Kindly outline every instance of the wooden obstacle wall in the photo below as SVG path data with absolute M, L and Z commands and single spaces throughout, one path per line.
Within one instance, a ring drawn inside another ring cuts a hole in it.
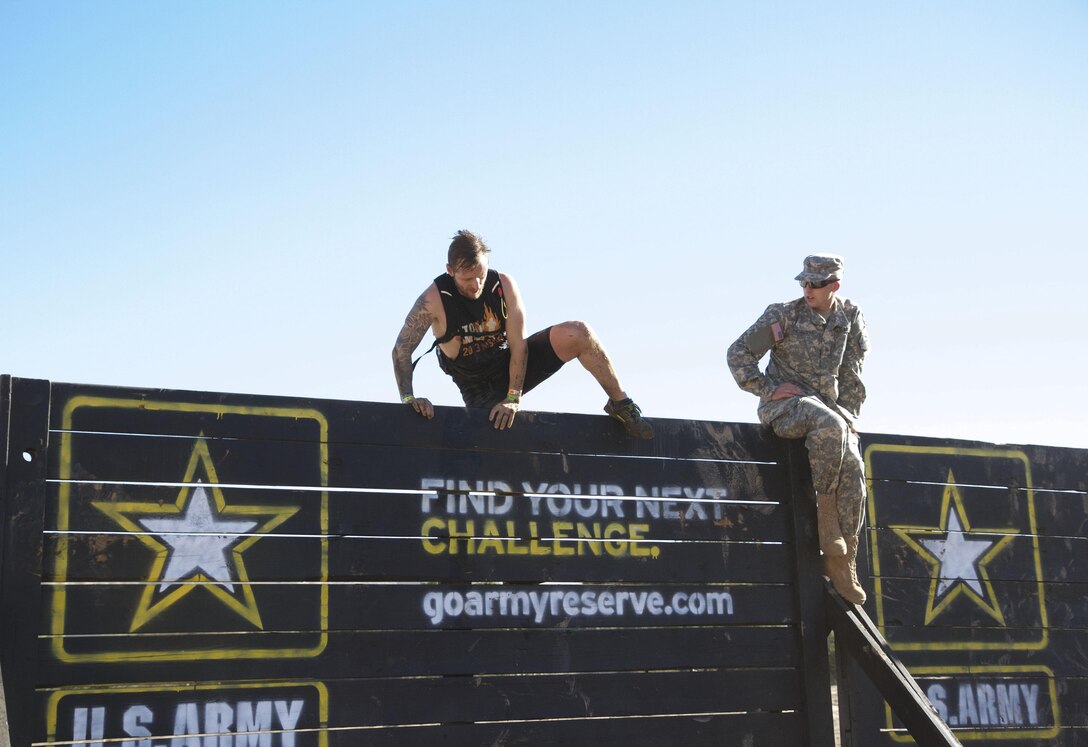
M 0 379 L 2 562 L 0 649 L 13 745 L 73 744 L 132 747 L 276 747 L 280 745 L 833 744 L 822 603 L 803 448 L 750 425 L 660 420 L 653 442 L 630 442 L 604 417 L 525 413 L 515 430 L 496 434 L 480 413 L 445 407 L 428 423 L 398 405 L 79 386 L 6 378 Z M 862 441 L 871 485 L 863 569 L 872 619 L 966 745 L 1088 746 L 1088 587 L 1086 451 L 867 435 Z M 841 665 L 844 744 L 870 747 L 911 742 L 863 676 L 845 660 Z
M 444 408 L 429 422 L 402 406 L 169 391 L 100 388 L 5 378 L 3 626 L 3 674 L 14 745 L 53 743 L 136 747 L 278 747 L 282 745 L 691 745 L 832 744 L 826 644 L 810 504 L 795 512 L 797 449 L 755 426 L 659 420 L 653 442 L 628 441 L 608 418 L 525 413 L 513 431 L 495 432 L 479 411 Z
M 889 436 L 866 436 L 862 443 L 870 482 L 868 514 L 869 576 L 864 585 L 875 592 L 865 609 L 963 744 L 1013 747 L 1088 746 L 1088 451 Z M 912 744 L 896 718 L 854 669 L 848 704 L 856 746 Z

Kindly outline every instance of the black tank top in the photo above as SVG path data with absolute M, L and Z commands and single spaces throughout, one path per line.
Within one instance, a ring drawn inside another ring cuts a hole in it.
M 440 293 L 446 318 L 446 333 L 436 343 L 443 343 L 461 336 L 460 354 L 454 359 L 447 357 L 439 347 L 437 353 L 441 369 L 452 377 L 458 386 L 489 380 L 505 372 L 509 365 L 509 350 L 506 334 L 507 309 L 501 281 L 496 270 L 487 270 L 482 296 L 477 299 L 466 298 L 457 289 L 453 278 L 445 273 L 433 280 Z

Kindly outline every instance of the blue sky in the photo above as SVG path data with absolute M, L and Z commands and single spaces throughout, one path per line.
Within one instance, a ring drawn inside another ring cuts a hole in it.
M 1083 2 L 367 2 L 101 2 L 0 0 L 0 241 L 5 281 L 0 300 L 0 372 L 61 381 L 382 401 L 396 400 L 389 350 L 411 302 L 442 269 L 449 238 L 460 227 L 480 232 L 492 247 L 492 265 L 518 278 L 533 330 L 568 318 L 590 321 L 612 355 L 624 385 L 650 416 L 753 422 L 756 399 L 736 388 L 725 366 L 725 349 L 771 302 L 794 298 L 802 257 L 813 252 L 840 252 L 848 262 L 842 292 L 864 308 L 873 336 L 862 430 L 1088 448 L 1088 322 L 1081 282 L 1088 230 L 1088 5 Z M 525 399 L 528 409 L 599 413 L 605 398 L 587 374 L 571 366 Z M 439 404 L 459 405 L 457 391 L 429 359 L 419 365 L 416 390 Z

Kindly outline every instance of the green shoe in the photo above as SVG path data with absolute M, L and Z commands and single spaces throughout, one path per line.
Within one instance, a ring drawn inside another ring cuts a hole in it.
M 622 423 L 628 436 L 643 439 L 651 439 L 654 435 L 654 430 L 651 424 L 643 418 L 639 407 L 631 398 L 620 401 L 614 401 L 610 399 L 605 405 L 604 410 L 608 415 Z

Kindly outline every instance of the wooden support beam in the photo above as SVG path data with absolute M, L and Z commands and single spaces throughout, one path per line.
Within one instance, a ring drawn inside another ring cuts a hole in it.
M 6 391 L 2 399 L 4 438 L 3 506 L 2 573 L 0 588 L 0 653 L 6 706 L 9 712 L 10 742 L 15 745 L 29 745 L 32 741 L 32 720 L 25 716 L 36 711 L 35 694 L 32 687 L 36 680 L 38 627 L 41 607 L 42 543 L 46 497 L 46 464 L 50 387 L 47 381 L 11 378 L 4 377 L 3 386 Z
M 903 723 L 919 747 L 963 747 L 950 729 L 939 717 L 936 711 L 909 672 L 897 657 L 872 621 L 861 607 L 846 602 L 828 584 L 825 588 L 825 607 L 828 626 L 836 633 L 836 646 L 839 651 L 846 650 L 855 658 L 895 714 Z
M 829 680 L 828 631 L 821 621 L 826 615 L 823 609 L 823 597 L 814 495 L 811 490 L 811 483 L 806 450 L 801 440 L 789 440 L 789 461 L 791 481 L 795 574 L 798 583 L 794 586 L 801 623 L 796 629 L 801 643 L 804 677 L 802 682 L 808 745 L 818 747 L 834 745 L 834 728 Z

